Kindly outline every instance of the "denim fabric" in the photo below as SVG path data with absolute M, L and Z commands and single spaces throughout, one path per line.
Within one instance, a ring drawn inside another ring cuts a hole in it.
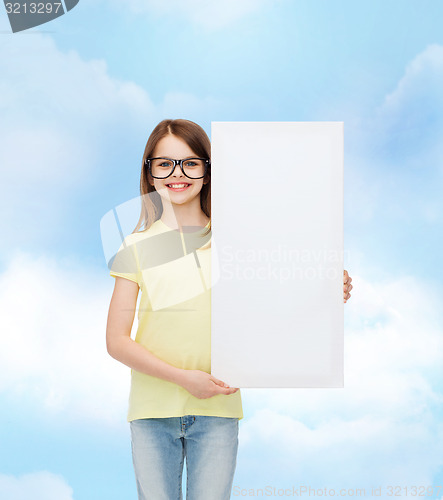
M 139 500 L 182 500 L 182 475 L 185 456 L 186 458 L 186 500 L 230 500 L 238 448 L 239 418 L 196 415 L 187 415 L 182 417 L 150 418 L 134 420 L 130 422 L 133 461 Z

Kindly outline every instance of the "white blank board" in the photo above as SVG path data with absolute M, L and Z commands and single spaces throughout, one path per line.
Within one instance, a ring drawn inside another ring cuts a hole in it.
M 211 373 L 236 388 L 343 387 L 343 122 L 211 122 L 212 202 L 212 276 Z

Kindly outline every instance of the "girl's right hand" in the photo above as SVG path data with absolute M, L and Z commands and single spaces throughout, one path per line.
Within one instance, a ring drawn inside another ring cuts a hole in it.
M 220 394 L 230 395 L 238 391 L 240 389 L 238 388 L 225 387 L 225 383 L 206 372 L 199 370 L 185 370 L 184 381 L 181 385 L 194 396 L 200 399 L 205 399 Z

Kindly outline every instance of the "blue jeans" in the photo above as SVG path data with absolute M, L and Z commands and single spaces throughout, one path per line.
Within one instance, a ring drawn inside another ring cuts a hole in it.
M 130 421 L 132 454 L 139 500 L 182 500 L 182 476 L 184 460 L 186 456 L 186 500 L 230 500 L 237 456 L 239 418 L 195 415 L 187 415 L 182 417 L 149 418 Z

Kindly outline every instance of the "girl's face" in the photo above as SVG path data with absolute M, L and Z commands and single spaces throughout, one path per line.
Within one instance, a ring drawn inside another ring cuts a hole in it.
M 169 201 L 176 204 L 186 204 L 199 195 L 203 185 L 208 182 L 205 178 L 197 179 L 192 179 L 185 176 L 182 171 L 179 165 L 176 165 L 173 174 L 165 179 L 161 179 L 151 178 L 151 181 L 158 193 Z M 163 157 L 173 159 L 181 159 L 198 156 L 183 140 L 174 135 L 170 134 L 161 139 L 157 144 L 151 157 Z M 188 185 L 185 189 L 175 190 L 170 186 L 174 184 L 184 184 Z

